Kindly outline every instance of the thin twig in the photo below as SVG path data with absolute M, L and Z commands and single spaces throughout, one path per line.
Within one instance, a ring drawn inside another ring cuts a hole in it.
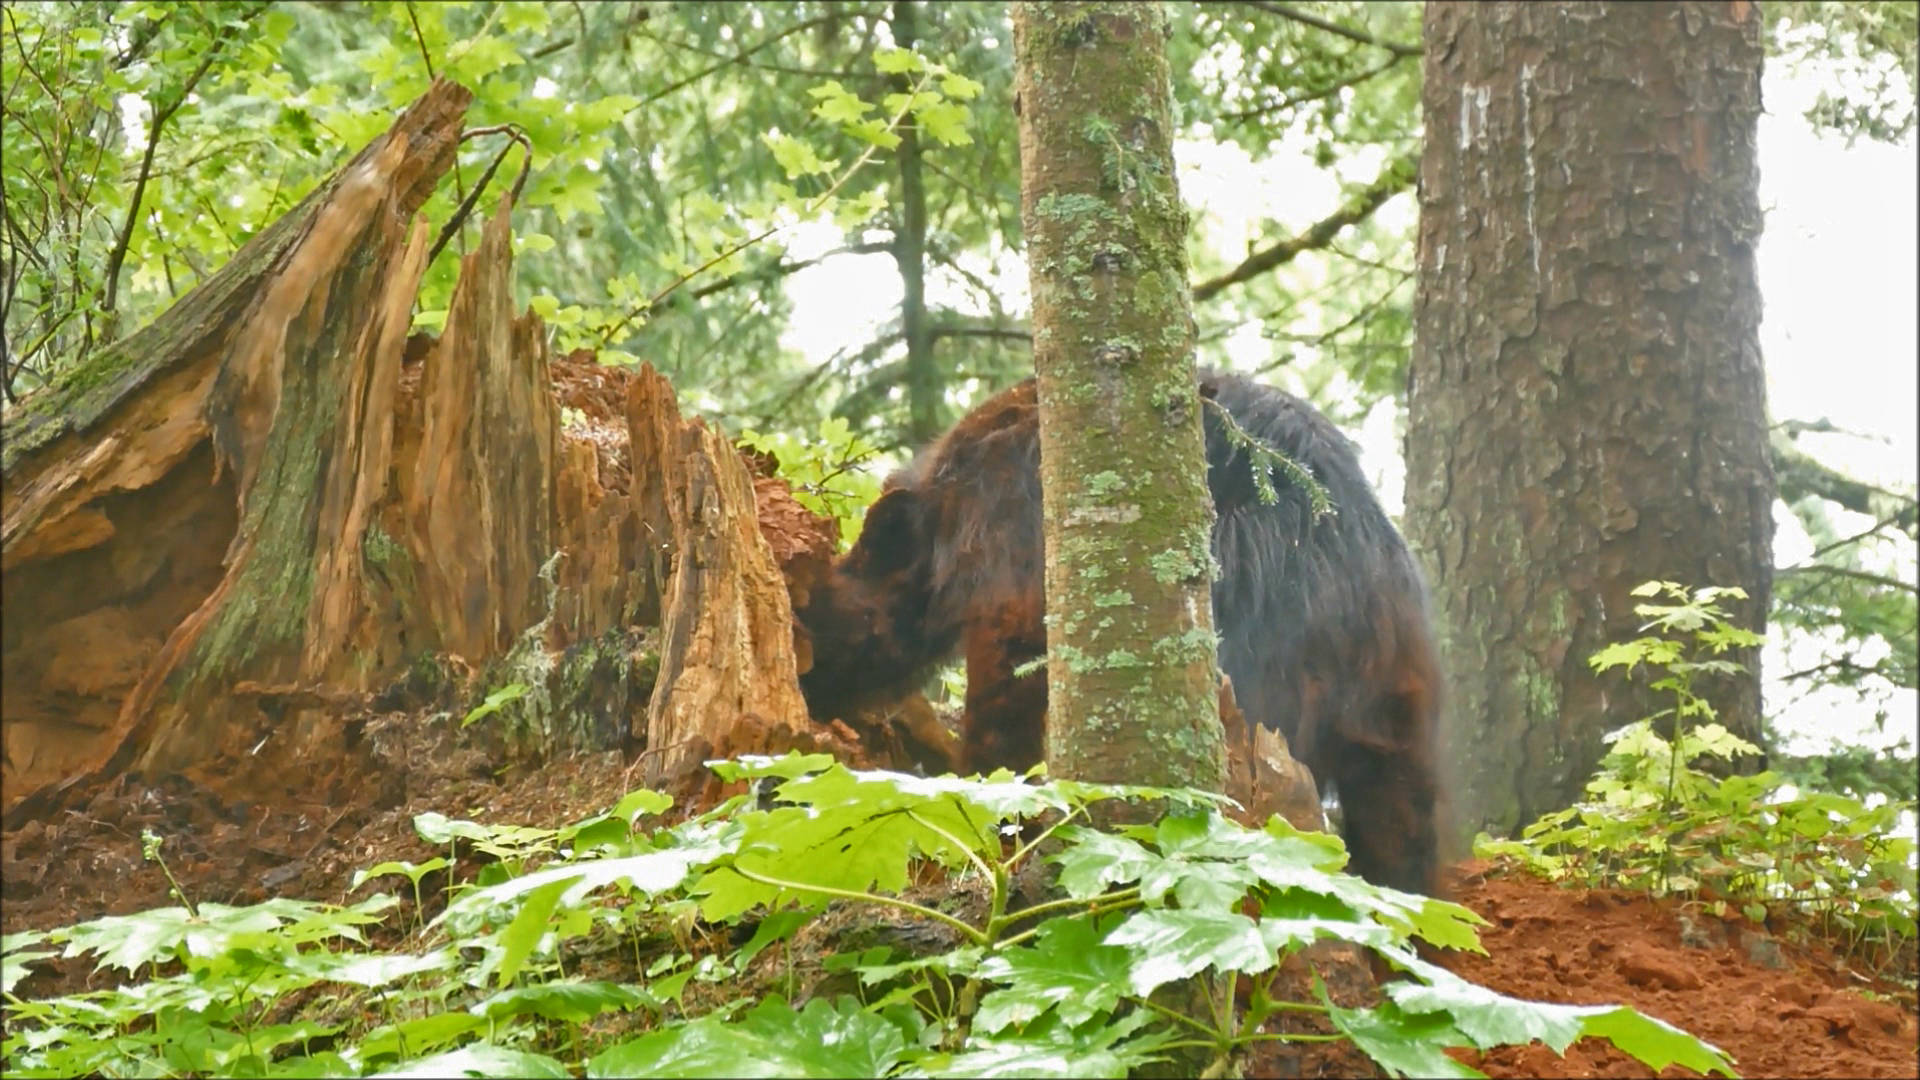
M 1776 576 L 1798 576 L 1812 574 L 1836 576 L 1857 580 L 1892 590 L 1920 595 L 1920 585 L 1884 575 L 1842 567 L 1822 564 L 1797 566 L 1776 570 Z
M 776 279 L 793 274 L 840 255 L 889 253 L 893 248 L 889 241 L 851 245 L 835 249 L 813 258 L 789 262 L 784 261 L 754 270 L 732 274 L 691 291 L 690 295 L 697 300 L 735 287 L 748 281 Z
M 1380 47 L 1399 56 L 1420 56 L 1422 51 L 1420 47 L 1382 40 L 1364 31 L 1344 26 L 1300 10 L 1291 5 L 1267 0 L 1238 0 L 1242 5 L 1325 31 L 1355 42 Z
M 512 142 L 502 148 L 488 166 L 471 193 L 465 195 L 443 228 L 429 252 L 426 263 L 429 267 L 445 247 L 461 228 L 500 165 L 516 142 L 523 148 L 523 163 L 515 183 L 509 194 L 509 205 L 516 205 L 528 175 L 532 152 L 529 138 L 512 124 L 502 124 L 468 131 L 461 134 L 460 143 L 482 135 L 505 133 L 510 136 Z
M 1405 54 L 1391 52 L 1387 59 L 1376 65 L 1335 81 L 1327 86 L 1288 97 L 1278 102 L 1259 106 L 1222 115 L 1222 119 L 1235 122 L 1243 121 L 1275 112 L 1281 112 L 1330 97 L 1342 90 L 1368 81 L 1392 69 L 1406 58 Z
M 841 13 L 833 13 L 800 22 L 734 55 L 684 78 L 650 95 L 629 110 L 629 114 L 655 102 L 731 65 L 741 63 L 748 57 L 798 32 L 839 18 Z

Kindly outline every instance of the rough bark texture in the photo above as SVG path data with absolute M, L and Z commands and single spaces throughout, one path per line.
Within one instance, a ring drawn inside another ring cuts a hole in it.
M 1746 588 L 1737 622 L 1761 630 L 1769 598 L 1774 484 L 1768 461 L 1754 248 L 1761 228 L 1755 151 L 1762 59 L 1760 12 L 1747 2 L 1579 3 L 1431 3 L 1427 9 L 1416 344 L 1411 364 L 1406 524 L 1430 575 L 1453 691 L 1451 744 L 1465 823 L 1510 829 L 1574 799 L 1602 754 L 1602 733 L 1655 711 L 1644 680 L 1590 674 L 1589 654 L 1638 630 L 1629 589 L 1651 578 Z M 1757 654 L 1745 654 L 1750 673 L 1704 686 L 1729 727 L 1756 738 L 1761 709 Z
M 1019 3 L 1012 7 L 1022 170 L 1022 212 L 1030 266 L 1045 514 L 1049 710 L 1047 757 L 1055 774 L 1090 780 L 1223 787 L 1225 764 L 1217 702 L 1219 683 L 1210 601 L 1212 508 L 1206 478 L 1184 245 L 1186 224 L 1173 169 L 1166 12 L 1156 3 Z

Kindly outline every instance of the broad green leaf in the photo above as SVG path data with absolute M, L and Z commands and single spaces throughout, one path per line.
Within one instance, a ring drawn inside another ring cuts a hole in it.
M 470 1012 L 495 1021 L 517 1015 L 536 1015 L 547 1019 L 576 1024 L 584 1022 L 603 1012 L 630 1009 L 647 1002 L 646 996 L 634 988 L 606 981 L 556 981 L 505 989 L 470 1007 Z
M 892 128 L 886 119 L 872 118 L 843 125 L 843 131 L 850 136 L 886 149 L 894 149 L 900 144 L 901 138 Z
M 1445 1013 L 1407 1014 L 1391 1002 L 1369 1009 L 1344 1009 L 1332 1003 L 1316 975 L 1313 985 L 1333 1025 L 1393 1077 L 1482 1077 L 1486 1075 L 1455 1060 L 1444 1052 L 1444 1047 L 1466 1045 L 1466 1039 L 1455 1029 Z
M 619 858 L 566 861 L 508 881 L 468 891 L 456 898 L 430 925 L 437 925 L 451 918 L 479 916 L 499 905 L 526 903 L 521 898 L 558 884 L 568 895 L 570 904 L 591 891 L 623 881 L 642 891 L 655 895 L 680 886 L 693 868 L 722 857 L 733 849 L 735 830 L 718 830 L 683 846 Z
M 612 1047 L 586 1062 L 588 1077 L 643 1076 L 664 1078 L 699 1077 L 786 1077 L 809 1078 L 878 1077 L 890 1072 L 908 1050 L 905 1036 L 892 1022 L 864 1011 L 855 1000 L 844 995 L 831 1004 L 817 997 L 797 1012 L 777 998 L 765 1000 L 731 1024 L 714 1015 L 668 1027 Z
M 0 955 L 0 993 L 10 993 L 18 983 L 31 973 L 30 966 L 37 961 L 57 956 L 59 952 L 49 949 L 19 949 Z
M 820 159 L 811 144 L 774 130 L 761 138 L 789 179 L 831 172 L 837 163 Z
M 350 890 L 357 889 L 368 881 L 389 874 L 397 874 L 416 882 L 429 873 L 446 868 L 449 864 L 445 858 L 434 857 L 417 864 L 402 860 L 382 862 L 370 868 L 355 871 L 350 883 Z
M 923 70 L 926 65 L 924 59 L 910 50 L 894 47 L 874 50 L 873 59 L 876 69 L 885 74 L 901 74 Z
M 996 952 L 980 962 L 978 977 L 1006 984 L 980 998 L 973 1029 L 991 1034 L 1013 1025 L 1025 1025 L 1054 1008 L 1065 1025 L 1078 1026 L 1099 1014 L 1112 1011 L 1129 988 L 1129 962 L 1134 954 L 1125 948 L 1102 944 L 1091 919 L 1084 917 L 1054 918 L 1040 928 L 1032 945 Z
M 437 1013 L 378 1027 L 363 1037 L 344 1053 L 348 1060 L 359 1063 L 379 1060 L 388 1056 L 409 1055 L 435 1050 L 486 1024 L 483 1018 L 462 1011 Z
M 1513 998 L 1469 982 L 1402 949 L 1380 950 L 1396 963 L 1426 980 L 1426 985 L 1406 980 L 1392 981 L 1385 989 L 1391 999 L 1409 1014 L 1446 1013 L 1453 1024 L 1473 1045 L 1483 1049 L 1508 1044 L 1523 1044 L 1537 1040 L 1560 1054 L 1580 1035 L 1585 1009 L 1574 1006 L 1554 1005 Z
M 1072 899 L 1090 899 L 1106 892 L 1111 886 L 1136 881 L 1158 860 L 1156 856 L 1134 840 L 1075 825 L 1067 825 L 1055 833 L 1067 846 L 1047 859 L 1059 866 L 1058 882 Z
M 1095 1022 L 1073 1030 L 1047 1016 L 1018 1035 L 973 1037 L 963 1052 L 947 1057 L 932 1055 L 922 1063 L 928 1075 L 965 1078 L 978 1077 L 1100 1078 L 1125 1076 L 1147 1064 L 1165 1059 L 1157 1050 L 1173 1036 L 1162 1029 L 1131 1038 L 1133 1033 L 1155 1021 L 1155 1015 L 1141 1008 L 1113 1022 Z
M 951 146 L 970 145 L 973 141 L 971 134 L 967 131 L 970 115 L 965 106 L 945 101 L 914 108 L 914 117 L 924 130 L 942 145 Z
M 1631 1055 L 1658 1073 L 1670 1065 L 1679 1065 L 1701 1074 L 1716 1073 L 1729 1077 L 1737 1076 L 1726 1052 L 1662 1021 L 1626 1007 L 1596 1010 L 1584 1019 L 1583 1034 L 1609 1039 L 1617 1048 Z
M 948 97 L 962 101 L 971 100 L 979 95 L 984 88 L 982 84 L 961 74 L 949 72 L 940 76 L 941 89 Z
M 517 1050 L 481 1042 L 447 1052 L 416 1059 L 399 1068 L 378 1073 L 378 1077 L 405 1078 L 494 1077 L 568 1078 L 572 1075 L 563 1063 L 547 1055 Z
M 878 772 L 855 774 L 836 764 L 822 772 L 793 779 L 776 789 L 780 799 L 804 805 L 742 814 L 739 853 L 730 864 L 717 865 L 689 889 L 701 898 L 701 916 L 715 922 L 730 919 L 759 903 L 772 906 L 817 895 L 819 889 L 864 892 L 876 889 L 896 893 L 906 887 L 911 859 L 925 855 L 951 868 L 966 864 L 969 852 L 999 857 L 998 823 L 1024 812 L 1035 812 L 1057 802 L 1044 789 L 1010 780 L 973 781 Z
M 448 970 L 458 965 L 458 958 L 449 950 L 443 949 L 421 955 L 376 953 L 352 954 L 313 950 L 286 957 L 283 962 L 288 970 L 318 979 L 372 988 L 384 986 L 426 972 Z
M 1210 968 L 1255 973 L 1271 968 L 1277 960 L 1274 950 L 1268 947 L 1253 920 L 1237 913 L 1150 909 L 1136 912 L 1105 938 L 1106 945 L 1127 947 L 1133 956 L 1129 976 L 1133 992 L 1143 996 L 1162 985 Z
M 965 946 L 950 951 L 891 963 L 855 963 L 849 968 L 858 974 L 863 985 L 872 986 L 903 975 L 935 970 L 950 977 L 971 978 L 978 973 L 985 952 L 978 946 Z M 835 958 L 828 956 L 829 967 Z
M 756 927 L 753 936 L 734 954 L 740 970 L 764 949 L 771 945 L 787 938 L 813 918 L 818 912 L 811 910 L 788 910 L 769 913 Z
M 762 755 L 745 755 L 733 760 L 717 760 L 705 762 L 707 766 L 725 781 L 749 780 L 770 777 L 793 779 L 825 770 L 835 764 L 833 756 L 822 753 L 804 754 L 798 751 L 791 751 L 778 757 Z
M 502 951 L 497 960 L 497 977 L 502 987 L 511 983 L 547 932 L 548 922 L 563 893 L 579 879 L 565 877 L 548 881 L 524 894 L 524 899 L 510 924 L 499 935 Z
M 489 841 L 495 837 L 495 829 L 467 820 L 452 819 L 443 814 L 433 811 L 426 811 L 415 816 L 412 821 L 417 834 L 428 843 L 438 845 L 447 844 L 456 838 L 472 841 Z
M 371 915 L 356 915 L 357 909 L 335 909 L 320 903 L 279 897 L 254 905 L 238 907 L 209 902 L 199 905 L 197 917 L 178 907 L 156 909 L 127 916 L 109 916 L 72 926 L 66 933 L 66 958 L 94 952 L 102 965 L 122 967 L 130 973 L 143 963 L 174 958 L 210 958 L 225 953 L 239 937 L 268 933 L 317 915 L 313 938 L 352 934 L 351 923 L 372 921 Z M 390 898 L 376 898 L 391 903 Z

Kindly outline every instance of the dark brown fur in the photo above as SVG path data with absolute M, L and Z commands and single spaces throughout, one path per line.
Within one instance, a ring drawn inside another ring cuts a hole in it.
M 1201 389 L 1255 437 L 1307 466 L 1331 494 L 1336 514 L 1314 520 L 1303 492 L 1275 473 L 1278 504 L 1259 502 L 1245 454 L 1231 447 L 1211 406 L 1206 415 L 1209 484 L 1215 503 L 1214 553 L 1222 571 L 1213 591 L 1220 660 L 1250 721 L 1280 730 L 1323 788 L 1339 791 L 1353 870 L 1378 883 L 1431 893 L 1437 866 L 1435 762 L 1440 682 L 1427 620 L 1424 585 L 1407 549 L 1365 482 L 1351 443 L 1304 401 L 1242 378 L 1203 372 Z M 796 614 L 813 647 L 814 666 L 801 683 L 815 718 L 826 719 L 916 690 L 939 663 L 961 652 L 968 674 L 963 760 L 966 769 L 1025 768 L 1044 756 L 1045 676 L 1013 677 L 1015 669 L 1045 653 L 1042 538 L 1036 403 L 1031 379 L 987 401 L 886 482 L 857 543 Z

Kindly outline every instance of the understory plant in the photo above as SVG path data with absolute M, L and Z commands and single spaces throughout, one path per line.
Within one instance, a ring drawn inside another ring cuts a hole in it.
M 1609 734 L 1610 750 L 1577 805 L 1539 818 L 1512 840 L 1477 839 L 1477 854 L 1508 858 L 1541 875 L 1590 887 L 1624 887 L 1683 897 L 1722 917 L 1737 911 L 1759 925 L 1794 911 L 1786 926 L 1809 925 L 1884 970 L 1912 952 L 1915 932 L 1915 845 L 1910 833 L 1914 800 L 1865 801 L 1837 793 L 1795 790 L 1773 771 L 1720 777 L 1695 765 L 1758 754 L 1760 749 L 1717 723 L 1713 706 L 1694 692 L 1698 675 L 1739 670 L 1719 654 L 1759 643 L 1759 636 L 1729 625 L 1720 598 L 1745 596 L 1739 589 L 1688 589 L 1669 582 L 1651 582 L 1634 593 L 1670 602 L 1639 604 L 1635 612 L 1650 620 L 1642 637 L 1601 650 L 1590 661 L 1595 670 L 1650 668 L 1652 688 L 1670 696 L 1671 706 Z
M 1350 1040 L 1392 1075 L 1480 1075 L 1445 1052 L 1538 1040 L 1559 1051 L 1580 1037 L 1606 1038 L 1656 1071 L 1671 1064 L 1733 1076 L 1724 1053 L 1632 1008 L 1524 1002 L 1470 983 L 1418 954 L 1413 943 L 1479 952 L 1476 915 L 1455 904 L 1374 886 L 1341 872 L 1346 855 L 1337 837 L 1296 831 L 1279 818 L 1251 829 L 1222 816 L 1217 795 L 994 775 L 983 780 L 850 771 L 819 754 L 714 763 L 720 776 L 750 790 L 669 829 L 646 825 L 670 800 L 637 790 L 608 812 L 558 830 L 433 819 L 417 823 L 455 865 L 485 848 L 491 856 L 422 932 L 391 948 L 370 947 L 367 932 L 398 906 L 384 894 L 346 907 L 283 898 L 243 908 L 202 903 L 6 937 L 4 1064 L 9 1075 L 1025 1076 L 1119 1076 L 1178 1054 L 1222 1076 L 1256 1043 Z M 1401 972 L 1369 1007 L 1337 1005 L 1316 976 L 1304 1001 L 1270 997 L 1273 973 L 1314 941 L 1346 942 L 1377 953 Z M 30 970 L 53 956 L 90 959 L 120 985 L 38 1000 L 17 994 Z M 806 980 L 796 971 L 795 940 L 817 921 L 890 933 L 826 956 Z M 1153 824 L 1095 828 L 1088 811 L 1101 801 L 1146 799 L 1165 812 Z M 419 886 L 421 868 L 395 862 L 373 868 Z

